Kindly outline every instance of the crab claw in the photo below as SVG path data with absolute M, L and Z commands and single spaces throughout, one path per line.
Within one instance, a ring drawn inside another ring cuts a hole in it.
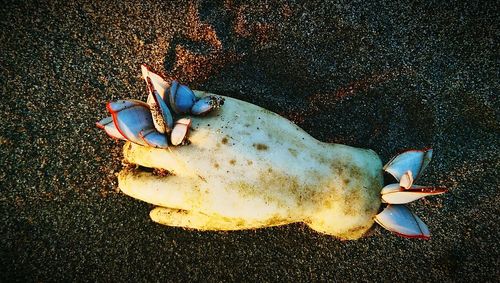
M 112 117 L 107 117 L 103 119 L 97 122 L 96 121 L 96 126 L 101 129 L 102 129 L 111 137 L 117 139 L 125 140 L 125 139 L 119 132 L 114 125 Z
M 140 138 L 148 145 L 152 147 L 159 148 L 168 148 L 168 140 L 166 136 L 165 135 L 158 132 L 154 129 L 147 129 L 149 130 L 144 130 L 140 132 L 139 133 Z
M 375 216 L 375 221 L 379 224 L 386 229 L 399 235 L 404 237 L 413 238 L 430 239 L 430 233 L 428 228 L 426 224 L 417 216 L 409 210 L 406 206 L 402 205 L 388 205 L 383 211 Z
M 111 113 L 114 124 L 118 132 L 126 139 L 132 142 L 142 145 L 147 145 L 139 135 L 141 131 L 154 128 L 149 107 L 146 103 L 136 100 L 119 100 L 114 102 L 108 102 L 107 107 L 108 111 Z
M 385 165 L 383 169 L 395 177 L 399 182 L 402 178 L 406 178 L 409 180 L 404 180 L 404 185 L 408 181 L 418 178 L 421 174 L 430 161 L 432 157 L 432 149 L 426 149 L 424 150 L 410 150 L 398 155 L 392 159 Z M 412 173 L 408 173 L 409 170 Z
M 151 114 L 153 119 L 154 126 L 159 133 L 166 133 L 170 132 L 173 126 L 173 119 L 169 109 L 167 105 L 163 99 L 159 94 L 155 88 L 153 83 L 150 77 L 147 77 L 148 87 L 149 93 L 148 100 L 148 104 L 150 107 Z M 154 98 L 151 101 L 149 98 L 150 97 Z
M 202 98 L 195 103 L 192 107 L 190 112 L 194 115 L 202 115 L 207 113 L 212 110 L 217 108 L 224 104 L 224 98 L 217 96 L 216 96 L 210 95 L 212 96 L 207 96 Z
M 191 120 L 187 118 L 182 118 L 178 120 L 177 120 L 175 125 L 172 131 L 170 139 L 171 139 L 171 143 L 176 146 L 180 144 L 184 141 L 187 136 L 191 122 Z
M 148 77 L 149 77 L 154 87 L 158 92 L 158 93 L 163 100 L 167 94 L 167 91 L 169 87 L 169 84 L 159 75 L 155 73 L 150 71 L 148 67 L 142 63 L 141 68 L 142 76 L 146 82 L 147 85 L 148 83 Z M 150 97 L 148 97 L 148 105 L 150 101 Z
M 408 203 L 426 196 L 442 194 L 448 191 L 443 188 L 436 188 L 432 187 L 418 186 L 414 185 L 407 189 L 403 187 L 398 184 L 391 184 L 384 187 L 381 192 L 382 197 L 382 201 L 391 204 L 401 204 Z

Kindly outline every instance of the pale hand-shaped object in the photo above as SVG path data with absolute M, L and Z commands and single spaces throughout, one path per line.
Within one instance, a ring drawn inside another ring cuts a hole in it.
M 329 144 L 318 141 L 289 121 L 278 115 L 252 104 L 226 97 L 224 107 L 204 117 L 193 117 L 188 146 L 174 147 L 163 149 L 142 146 L 128 142 L 124 146 L 125 162 L 151 168 L 167 169 L 171 174 L 166 176 L 157 175 L 147 170 L 125 168 L 119 175 L 119 187 L 126 194 L 158 206 L 149 214 L 153 220 L 162 224 L 206 230 L 231 230 L 257 228 L 297 222 L 304 222 L 314 230 L 346 239 L 357 239 L 371 227 L 380 205 L 380 191 L 383 187 L 382 162 L 373 151 L 336 144 Z M 199 97 L 205 93 L 196 92 Z
M 432 157 L 432 149 L 407 151 L 395 157 L 382 168 L 381 161 L 373 151 L 336 144 L 327 144 L 316 140 L 288 120 L 262 108 L 236 99 L 226 98 L 226 105 L 214 113 L 224 102 L 224 98 L 201 92 L 192 92 L 189 88 L 174 81 L 170 84 L 143 65 L 142 70 L 149 91 L 148 104 L 134 100 L 124 100 L 108 103 L 107 107 L 112 116 L 103 119 L 96 124 L 114 138 L 128 140 L 124 148 L 125 163 L 136 166 L 127 166 L 119 175 L 119 187 L 125 194 L 159 206 L 151 212 L 151 219 L 162 224 L 205 230 L 232 230 L 258 228 L 298 222 L 304 222 L 314 230 L 346 239 L 356 239 L 368 230 L 375 221 L 385 228 L 405 237 L 429 238 L 430 234 L 426 225 L 403 204 L 426 196 L 440 194 L 447 190 L 414 185 L 413 181 L 420 176 Z M 202 118 L 181 119 L 174 121 L 168 106 L 177 114 L 208 115 Z M 392 175 L 399 183 L 383 186 L 383 171 Z M 190 125 L 193 129 L 188 146 L 172 147 L 185 141 Z M 388 206 L 376 216 L 382 200 Z M 168 170 L 169 175 L 155 173 L 152 169 Z

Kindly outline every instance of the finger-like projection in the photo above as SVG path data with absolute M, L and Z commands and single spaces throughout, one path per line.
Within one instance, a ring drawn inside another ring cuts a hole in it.
M 370 150 L 320 142 L 283 117 L 255 105 L 231 98 L 195 91 L 191 104 L 182 103 L 183 111 L 174 111 L 172 121 L 178 118 L 172 131 L 165 130 L 161 133 L 155 129 L 154 117 L 166 111 L 159 108 L 149 112 L 143 103 L 131 100 L 120 103 L 128 106 L 108 104 L 113 117 L 104 119 L 97 124 L 113 137 L 128 140 L 124 147 L 124 160 L 127 165 L 118 175 L 119 187 L 126 195 L 157 205 L 149 214 L 154 221 L 162 224 L 204 230 L 229 230 L 250 229 L 302 222 L 317 231 L 344 239 L 358 239 L 377 221 L 385 228 L 398 234 L 409 237 L 429 238 L 430 234 L 425 224 L 403 204 L 428 195 L 443 193 L 443 189 L 416 186 L 412 183 L 422 172 L 430 160 L 432 153 L 430 149 L 408 151 L 397 156 L 384 167 L 376 153 Z M 156 94 L 156 105 L 164 104 L 157 99 L 164 99 L 168 105 L 180 105 L 170 93 L 175 84 L 166 83 L 158 75 L 146 76 L 151 94 Z M 383 181 L 384 170 L 394 176 L 400 183 L 384 186 Z M 172 146 L 180 143 L 173 133 L 181 131 L 183 139 L 189 133 L 184 146 Z M 193 116 L 187 119 L 183 115 L 200 113 L 204 116 Z M 160 122 L 162 129 L 168 128 L 168 123 Z M 164 86 L 159 93 L 154 84 Z M 386 208 L 377 214 L 382 206 Z M 173 137 L 168 138 L 169 131 Z

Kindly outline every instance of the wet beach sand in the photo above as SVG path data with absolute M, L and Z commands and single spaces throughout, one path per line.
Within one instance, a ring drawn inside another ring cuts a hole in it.
M 3 1 L 0 10 L 0 282 L 21 281 L 241 281 L 362 281 L 445 282 L 498 281 L 500 277 L 499 225 L 500 221 L 499 166 L 499 14 L 494 1 L 474 2 L 350 1 L 284 1 L 261 3 L 257 1 L 216 1 L 194 2 L 147 1 Z M 145 100 L 145 87 L 139 71 L 142 62 L 169 78 L 175 78 L 197 89 L 237 98 L 265 107 L 289 119 L 319 140 L 373 149 L 386 161 L 403 149 L 434 147 L 434 159 L 418 183 L 448 187 L 449 193 L 411 203 L 410 208 L 428 224 L 433 237 L 429 241 L 400 238 L 375 225 L 366 237 L 356 241 L 343 241 L 314 232 L 302 224 L 235 232 L 202 232 L 153 224 L 148 215 L 151 205 L 130 198 L 118 192 L 116 174 L 121 168 L 122 143 L 111 140 L 93 124 L 106 115 L 105 102 L 126 97 Z

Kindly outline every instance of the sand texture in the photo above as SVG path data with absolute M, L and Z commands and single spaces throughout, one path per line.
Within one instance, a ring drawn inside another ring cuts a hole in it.
M 0 282 L 104 281 L 246 281 L 415 282 L 437 281 L 454 282 L 498 282 L 500 277 L 499 110 L 499 16 L 496 1 L 423 1 L 282 1 L 276 2 L 232 1 L 176 2 L 165 1 L 1 1 L 0 17 Z M 93 125 L 106 115 L 105 102 L 125 98 L 146 99 L 146 89 L 139 70 L 142 63 L 191 87 L 251 102 L 284 116 L 321 141 L 373 149 L 386 162 L 401 149 L 434 147 L 434 159 L 418 183 L 446 186 L 450 193 L 411 203 L 410 208 L 428 224 L 433 238 L 428 241 L 399 238 L 377 226 L 359 241 L 343 241 L 314 232 L 302 224 L 235 232 L 202 232 L 162 226 L 152 222 L 147 215 L 152 206 L 118 193 L 116 174 L 121 168 L 122 142 L 113 141 Z

